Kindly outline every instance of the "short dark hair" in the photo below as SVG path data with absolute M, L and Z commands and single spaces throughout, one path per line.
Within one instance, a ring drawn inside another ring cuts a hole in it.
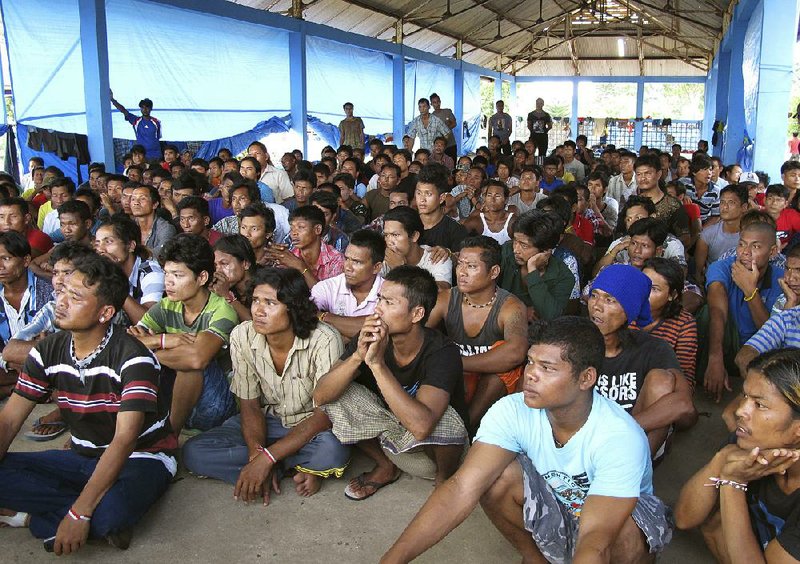
M 90 254 L 95 254 L 95 251 L 89 246 L 81 242 L 75 241 L 64 241 L 54 247 L 48 259 L 48 263 L 52 266 L 61 260 L 65 260 L 72 262 L 81 257 Z
M 237 233 L 221 237 L 214 245 L 213 250 L 222 252 L 230 255 L 242 262 L 246 261 L 250 263 L 253 268 L 256 264 L 256 258 L 252 246 L 247 238 L 242 235 Z
M 307 339 L 318 324 L 317 309 L 312 300 L 309 288 L 302 275 L 299 271 L 293 268 L 274 268 L 270 267 L 257 270 L 248 284 L 250 299 L 255 288 L 261 285 L 267 285 L 276 290 L 278 301 L 285 305 L 287 310 L 293 331 L 298 338 Z
M 323 213 L 320 209 L 313 205 L 306 205 L 304 206 L 300 206 L 290 213 L 288 220 L 289 224 L 296 219 L 302 219 L 311 222 L 312 226 L 319 225 L 325 227 L 325 218 Z
M 783 163 L 780 169 L 780 174 L 782 175 L 791 170 L 795 170 L 800 169 L 800 162 L 790 160 Z
M 251 203 L 261 201 L 260 191 L 256 183 L 251 180 L 242 178 L 239 180 L 234 182 L 228 192 L 228 201 L 231 202 L 234 192 L 241 188 L 245 188 L 247 191 Z
M 318 205 L 328 210 L 334 215 L 339 209 L 338 198 L 330 192 L 317 190 L 312 193 L 309 199 L 309 203 Z
M 151 185 L 147 185 L 143 184 L 133 183 L 132 187 L 134 190 L 138 189 L 142 189 L 147 191 L 152 202 L 160 206 L 161 202 L 161 198 L 159 193 L 157 189 Z M 124 186 L 125 189 L 128 186 Z
M 359 229 L 353 233 L 350 239 L 350 245 L 368 249 L 370 252 L 370 257 L 373 264 L 381 263 L 385 258 L 386 245 L 384 237 L 376 231 L 369 229 Z
M 417 175 L 417 183 L 426 183 L 434 185 L 440 195 L 450 191 L 449 178 L 449 173 L 445 167 L 438 163 L 428 163 L 422 167 Z
M 564 198 L 560 196 L 549 196 L 537 202 L 536 207 L 537 210 L 548 211 L 555 213 L 562 223 L 561 231 L 563 232 L 566 226 L 571 224 L 573 215 L 570 203 Z
M 122 269 L 108 258 L 94 253 L 88 253 L 73 261 L 74 270 L 84 275 L 84 284 L 88 287 L 92 287 L 99 302 L 103 305 L 111 305 L 116 313 L 120 311 L 129 294 L 130 287 L 129 282 Z
M 508 199 L 510 192 L 509 186 L 503 182 L 498 180 L 490 179 L 486 184 L 485 190 L 488 190 L 489 187 L 498 187 L 503 189 L 504 198 Z
M 738 184 L 730 184 L 720 189 L 720 198 L 724 195 L 730 193 L 736 196 L 739 200 L 741 204 L 747 204 L 749 201 L 748 187 L 746 185 Z
M 634 163 L 634 168 L 643 167 L 641 166 L 649 167 L 656 171 L 660 171 L 661 169 L 659 157 L 650 153 L 639 156 Z
M 561 218 L 555 212 L 548 212 L 537 209 L 522 213 L 513 228 L 513 232 L 521 234 L 529 238 L 534 246 L 541 252 L 553 249 L 559 244 L 564 228 Z
M 152 100 L 148 98 L 143 98 L 145 99 L 140 100 L 138 107 L 147 107 L 151 109 L 153 108 L 153 102 Z
M 198 196 L 186 196 L 178 203 L 176 207 L 178 214 L 185 209 L 191 209 L 196 211 L 203 217 L 210 217 L 209 206 L 208 202 L 205 198 Z
M 31 247 L 27 240 L 26 236 L 14 231 L 7 231 L 9 232 L 0 233 L 0 246 L 4 247 L 8 253 L 17 258 L 21 258 L 31 255 Z
M 421 237 L 424 231 L 424 226 L 419 215 L 418 211 L 408 206 L 399 206 L 387 211 L 384 215 L 384 226 L 387 221 L 395 221 L 401 224 L 409 237 L 416 231 Z
M 468 248 L 477 248 L 481 250 L 480 256 L 482 261 L 485 263 L 488 269 L 494 266 L 500 266 L 502 258 L 502 254 L 501 247 L 497 240 L 487 236 L 481 235 L 466 237 L 461 244 L 461 250 Z
M 652 240 L 656 247 L 663 246 L 669 233 L 669 229 L 665 222 L 653 217 L 648 217 L 640 219 L 632 224 L 628 230 L 628 236 L 638 236 L 645 235 Z
M 551 345 L 558 346 L 561 350 L 561 358 L 572 366 L 573 377 L 577 377 L 580 373 L 589 368 L 600 370 L 604 362 L 605 356 L 605 342 L 602 334 L 595 324 L 588 318 L 571 316 L 563 316 L 548 322 L 536 322 L 529 328 L 529 345 Z
M 135 243 L 133 254 L 141 258 L 146 258 L 150 256 L 150 252 L 147 247 L 141 244 L 141 231 L 138 223 L 129 216 L 123 212 L 119 212 L 108 218 L 103 221 L 98 228 L 107 227 L 111 227 L 116 238 L 117 236 L 126 248 L 131 242 Z
M 576 187 L 574 183 L 571 183 L 559 186 L 551 191 L 551 196 L 560 197 L 564 198 L 570 205 L 571 207 L 577 205 L 578 196 Z
M 543 167 L 550 166 L 556 166 L 556 167 L 560 166 L 561 162 L 557 157 L 553 156 L 550 156 L 545 158 L 543 163 Z
M 30 211 L 29 205 L 27 201 L 20 197 L 8 197 L 0 199 L 0 207 L 8 206 L 13 207 L 18 207 L 20 211 L 23 215 L 27 215 Z
M 255 157 L 247 156 L 246 156 L 239 161 L 240 165 L 245 162 L 248 161 L 248 162 L 252 162 L 255 169 L 257 175 L 261 174 L 261 165 Z M 256 144 L 254 142 L 251 146 Z
M 90 188 L 80 188 L 76 191 L 74 196 L 76 200 L 81 197 L 85 197 L 90 199 L 91 203 L 89 206 L 90 208 L 90 213 L 93 215 L 101 206 L 101 199 L 98 193 Z
M 109 174 L 106 180 L 106 184 L 109 182 L 115 181 L 120 182 L 124 184 L 129 181 L 126 176 L 119 174 Z M 164 177 L 169 176 L 169 174 L 164 170 Z M 157 173 L 154 171 L 154 175 Z
M 192 188 L 195 195 L 196 194 L 202 194 L 209 191 L 210 187 L 207 176 L 193 169 L 189 169 L 182 173 L 179 178 L 180 186 L 181 189 Z M 177 190 L 177 187 L 172 188 Z
M 420 322 L 423 327 L 436 303 L 438 292 L 436 281 L 431 273 L 417 266 L 401 265 L 391 270 L 386 276 L 384 281 L 395 282 L 403 287 L 405 297 L 409 303 L 409 310 L 419 306 L 423 307 L 425 312 Z
M 293 183 L 300 181 L 305 181 L 310 183 L 313 189 L 315 188 L 317 183 L 316 175 L 311 171 L 300 169 L 296 173 L 292 179 Z
M 653 216 L 656 212 L 655 206 L 650 198 L 637 195 L 631 195 L 625 202 L 619 212 L 617 226 L 617 231 L 622 234 L 626 234 L 627 229 L 625 223 L 625 217 L 628 210 L 633 207 L 643 207 L 648 212 L 648 216 Z
M 600 181 L 604 190 L 607 188 L 609 179 L 607 175 L 600 171 L 594 171 L 587 176 L 587 181 Z
M 763 375 L 765 379 L 773 385 L 792 409 L 794 419 L 800 418 L 800 350 L 792 347 L 787 347 L 766 352 L 758 356 L 749 363 L 747 369 L 758 372 Z
M 690 163 L 690 174 L 694 175 L 696 173 L 700 171 L 708 169 L 713 167 L 713 163 L 709 157 L 704 153 L 696 153 L 693 157 Z
M 266 233 L 273 233 L 276 228 L 276 222 L 273 210 L 268 207 L 262 202 L 258 201 L 250 204 L 242 209 L 238 216 L 240 221 L 247 217 L 261 217 L 264 221 Z
M 331 183 L 335 184 L 337 182 L 341 182 L 345 183 L 348 188 L 352 191 L 355 187 L 355 178 L 348 173 L 338 173 L 334 175 Z
M 675 318 L 680 315 L 682 308 L 682 297 L 685 280 L 683 269 L 677 261 L 662 257 L 652 257 L 644 263 L 643 269 L 649 268 L 653 270 L 667 281 L 669 288 L 669 293 L 676 292 L 676 298 L 669 300 L 663 312 L 664 318 Z
M 92 215 L 89 207 L 84 201 L 72 199 L 74 200 L 69 200 L 60 205 L 57 209 L 57 213 L 59 218 L 64 214 L 74 214 L 78 215 L 81 221 L 92 220 Z
M 203 236 L 186 233 L 180 233 L 165 243 L 159 255 L 159 262 L 162 267 L 168 262 L 182 263 L 198 277 L 204 270 L 208 275 L 207 285 L 211 282 L 215 270 L 214 253 L 209 243 Z
M 51 190 L 56 187 L 65 187 L 69 195 L 74 195 L 76 188 L 74 181 L 68 177 L 63 176 L 55 179 L 51 182 L 50 186 Z
M 789 198 L 790 191 L 785 185 L 781 184 L 773 184 L 768 186 L 765 192 L 765 197 L 776 195 L 781 197 L 785 199 Z
M 341 196 L 341 188 L 334 183 L 330 182 L 324 182 L 317 187 L 317 191 L 326 191 L 330 193 L 338 200 Z M 346 174 L 345 176 L 352 178 L 350 175 Z

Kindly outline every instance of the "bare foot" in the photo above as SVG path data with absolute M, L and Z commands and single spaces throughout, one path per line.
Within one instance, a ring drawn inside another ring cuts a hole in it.
M 322 479 L 318 476 L 303 472 L 299 472 L 291 478 L 295 484 L 295 487 L 297 494 L 303 497 L 309 497 L 318 492 L 321 487 Z

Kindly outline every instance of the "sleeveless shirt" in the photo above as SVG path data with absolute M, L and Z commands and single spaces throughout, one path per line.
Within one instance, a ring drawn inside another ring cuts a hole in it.
M 497 286 L 497 294 L 495 302 L 492 306 L 480 332 L 474 337 L 467 336 L 464 326 L 462 311 L 463 294 L 454 286 L 451 291 L 445 327 L 448 335 L 459 347 L 462 356 L 471 356 L 487 352 L 495 343 L 504 339 L 504 334 L 498 323 L 498 319 L 501 308 L 511 293 Z

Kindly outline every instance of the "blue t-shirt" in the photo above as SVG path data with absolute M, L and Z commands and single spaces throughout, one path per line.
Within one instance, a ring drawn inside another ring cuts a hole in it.
M 142 145 L 145 149 L 147 159 L 154 159 L 163 157 L 159 141 L 161 137 L 161 124 L 159 120 L 153 117 L 147 118 L 128 113 L 125 117 L 127 121 L 131 124 L 135 132 L 137 143 Z
M 643 494 L 652 494 L 652 469 L 649 446 L 645 433 L 635 420 L 613 402 L 594 392 L 592 409 L 583 427 L 560 449 L 555 446 L 552 428 L 545 410 L 526 406 L 523 393 L 515 393 L 496 402 L 482 419 L 475 441 L 497 446 L 512 452 L 523 453 L 531 460 L 537 471 L 553 489 L 559 501 L 577 517 L 587 496 L 594 495 L 628 498 L 636 498 Z
M 731 272 L 732 266 L 737 259 L 735 255 L 715 262 L 709 266 L 706 278 L 706 290 L 715 282 L 720 282 L 725 288 L 728 296 L 729 308 L 729 314 L 735 322 L 738 330 L 740 345 L 745 344 L 758 330 L 753 321 L 749 308 L 748 303 L 744 301 L 744 292 L 733 282 Z M 775 302 L 782 293 L 778 280 L 785 274 L 783 269 L 770 264 L 767 268 L 765 275 L 759 286 L 759 291 L 755 299 L 761 299 L 767 310 L 771 311 Z
M 256 183 L 259 189 L 261 197 L 261 201 L 267 203 L 274 203 L 276 202 L 273 191 L 269 186 L 259 180 Z
M 555 177 L 552 183 L 546 183 L 542 178 L 539 184 L 540 189 L 548 193 L 557 188 L 564 185 L 564 181 L 559 178 Z
M 764 324 L 746 343 L 760 353 L 764 353 L 772 350 L 789 347 L 795 347 L 800 348 L 800 307 L 796 307 L 773 314 Z

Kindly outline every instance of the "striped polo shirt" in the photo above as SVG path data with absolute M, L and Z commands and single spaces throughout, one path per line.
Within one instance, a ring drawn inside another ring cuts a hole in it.
M 693 185 L 687 186 L 686 194 L 691 198 L 692 202 L 698 205 L 700 209 L 701 220 L 704 224 L 710 217 L 719 216 L 720 214 L 719 208 L 720 204 L 720 189 L 711 182 L 702 196 L 698 196 Z
M 210 291 L 209 297 L 204 308 L 191 325 L 187 325 L 184 318 L 184 306 L 183 302 L 163 298 L 145 313 L 138 324 L 152 330 L 155 334 L 170 333 L 191 333 L 198 334 L 205 331 L 212 333 L 223 341 L 224 345 L 217 356 L 216 360 L 223 371 L 228 372 L 231 367 L 230 357 L 227 348 L 229 344 L 230 333 L 239 322 L 237 313 L 225 299 Z
M 161 461 L 174 476 L 177 466 L 172 453 L 178 446 L 168 422 L 169 404 L 159 392 L 160 364 L 153 354 L 136 339 L 128 335 L 124 328 L 112 324 L 101 347 L 85 366 L 78 366 L 72 355 L 72 332 L 59 331 L 39 342 L 31 351 L 19 376 L 15 393 L 31 401 L 42 402 L 55 390 L 62 418 L 72 435 L 71 448 L 80 454 L 91 457 L 100 457 L 115 437 L 117 413 L 128 411 L 144 412 L 145 416 L 138 440 L 131 458 L 151 458 Z
M 764 353 L 768 351 L 788 347 L 800 347 L 800 306 L 790 309 L 781 311 L 772 315 L 762 326 L 745 344 L 753 348 L 760 353 Z

